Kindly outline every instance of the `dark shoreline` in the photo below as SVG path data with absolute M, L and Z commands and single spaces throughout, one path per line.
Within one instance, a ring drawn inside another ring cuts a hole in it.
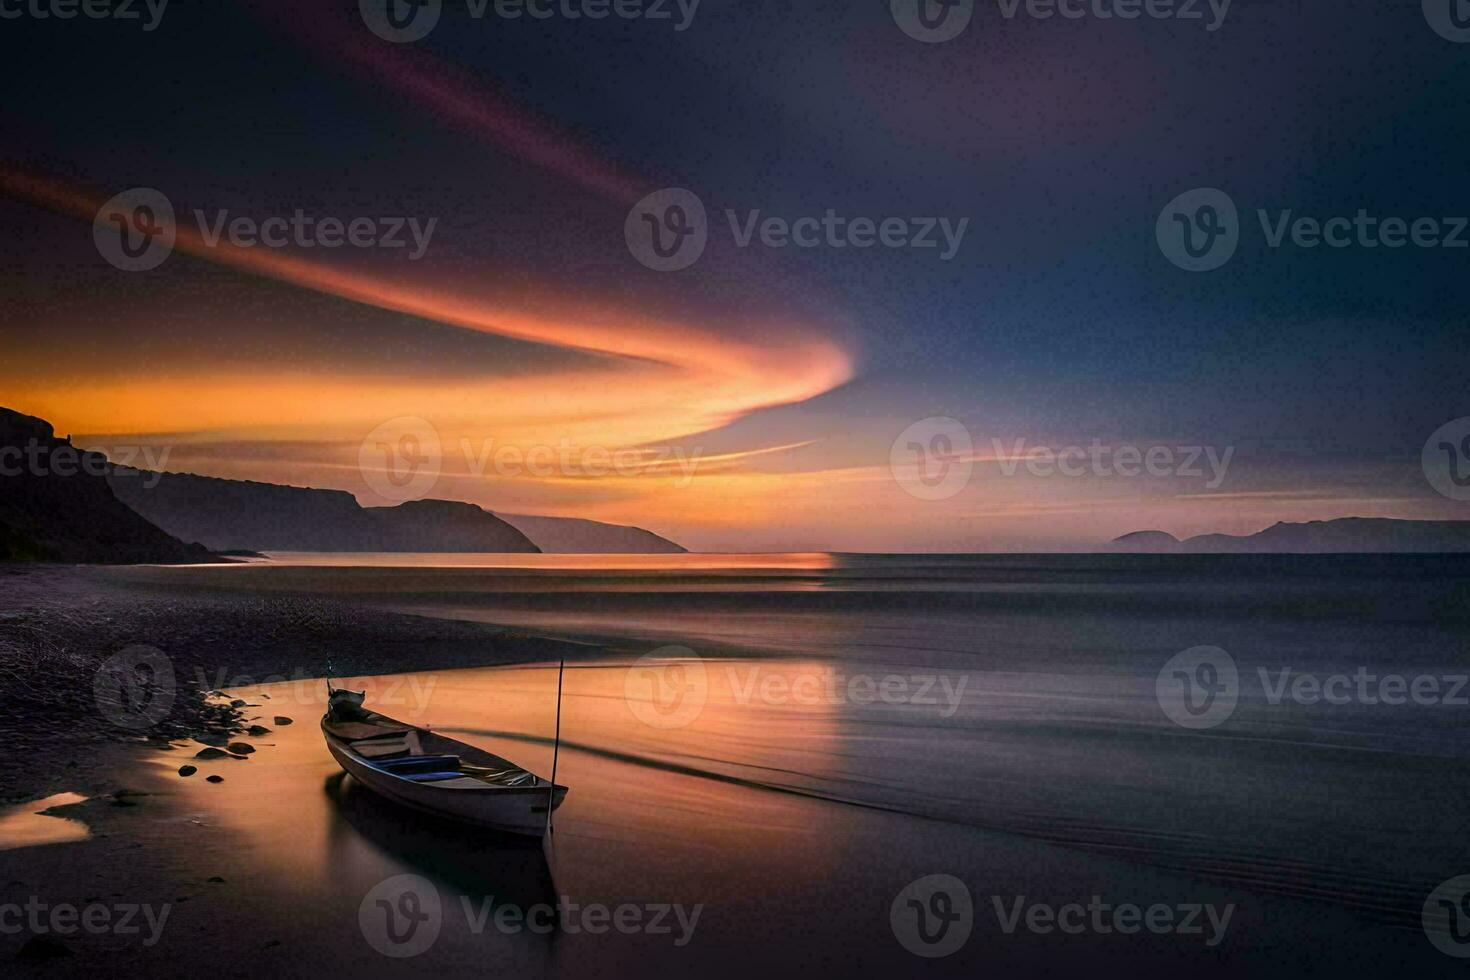
M 0 564 L 0 704 L 0 736 L 27 765 L 0 767 L 0 802 L 19 802 L 73 789 L 102 746 L 148 743 L 158 748 L 183 737 L 214 741 L 243 730 L 247 723 L 238 710 L 208 698 L 209 690 L 285 679 L 367 676 L 407 671 L 525 663 L 557 659 L 571 644 L 487 625 L 396 613 L 338 598 L 172 590 L 159 584 L 124 582 L 108 567 Z M 100 708 L 94 682 L 108 657 L 135 646 L 157 648 L 171 663 L 175 688 L 169 714 L 142 732 L 112 724 Z

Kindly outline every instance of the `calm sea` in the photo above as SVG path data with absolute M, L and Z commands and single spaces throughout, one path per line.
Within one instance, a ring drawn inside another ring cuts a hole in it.
M 1287 975 L 1407 969 L 1446 976 L 1463 965 L 1433 944 L 1468 941 L 1457 898 L 1430 897 L 1442 883 L 1469 872 L 1470 562 L 1461 557 L 813 556 L 284 556 L 242 567 L 163 570 L 191 582 L 264 593 L 323 594 L 420 615 L 474 620 L 578 641 L 565 673 L 558 779 L 573 788 L 559 816 L 552 884 L 525 885 L 493 847 L 387 815 L 337 774 L 310 725 L 294 727 L 273 763 L 274 793 L 310 799 L 310 805 L 236 821 L 262 851 L 285 848 L 310 900 L 347 916 L 376 883 L 397 873 L 423 875 L 444 898 L 444 934 L 416 966 L 449 968 L 496 957 L 536 973 L 576 975 L 681 967 L 725 975 L 934 971 L 957 976 L 1089 969 Z M 370 701 L 386 712 L 484 745 L 542 772 L 549 767 L 556 664 L 367 678 Z M 550 939 L 475 927 L 459 909 L 465 896 L 526 904 L 542 889 L 583 902 L 703 905 L 689 943 L 645 930 L 605 937 L 564 931 Z M 1172 926 L 1134 928 L 1100 907 L 1170 908 Z M 277 686 L 272 703 L 318 695 Z M 1201 933 L 1182 927 L 1191 906 Z M 1224 928 L 1207 919 L 1230 908 Z

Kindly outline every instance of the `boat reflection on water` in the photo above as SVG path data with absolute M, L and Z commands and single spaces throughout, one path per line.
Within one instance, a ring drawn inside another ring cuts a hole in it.
M 338 771 L 324 780 L 324 791 L 337 818 L 330 822 L 327 838 L 328 865 L 350 877 L 356 868 L 381 868 L 385 857 L 430 880 L 446 894 L 469 896 L 477 905 L 483 895 L 491 912 L 504 904 L 524 910 L 539 905 L 557 906 L 557 895 L 549 867 L 539 840 L 485 830 L 410 810 L 377 795 L 347 774 Z M 376 850 L 375 859 L 365 860 L 364 848 Z

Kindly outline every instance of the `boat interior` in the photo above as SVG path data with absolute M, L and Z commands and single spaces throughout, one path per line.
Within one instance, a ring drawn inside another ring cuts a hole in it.
M 323 723 L 327 732 L 341 741 L 368 766 L 406 781 L 431 784 L 436 788 L 453 789 L 482 789 L 487 786 L 506 787 L 529 787 L 537 784 L 537 776 L 502 760 L 497 760 L 502 765 L 481 765 L 465 761 L 460 755 L 427 751 L 419 730 L 380 718 L 371 712 L 362 712 L 355 718 L 343 720 L 328 719 Z

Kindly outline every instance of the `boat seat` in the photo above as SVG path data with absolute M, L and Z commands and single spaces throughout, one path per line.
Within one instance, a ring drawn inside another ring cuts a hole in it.
M 381 736 L 355 740 L 349 743 L 352 750 L 362 757 L 372 760 L 384 760 L 404 756 L 416 756 L 422 753 L 417 734 L 411 731 L 405 734 L 386 737 Z
M 442 772 L 412 773 L 393 773 L 404 779 L 416 782 L 429 782 L 465 778 L 463 773 L 458 771 L 444 771 Z

